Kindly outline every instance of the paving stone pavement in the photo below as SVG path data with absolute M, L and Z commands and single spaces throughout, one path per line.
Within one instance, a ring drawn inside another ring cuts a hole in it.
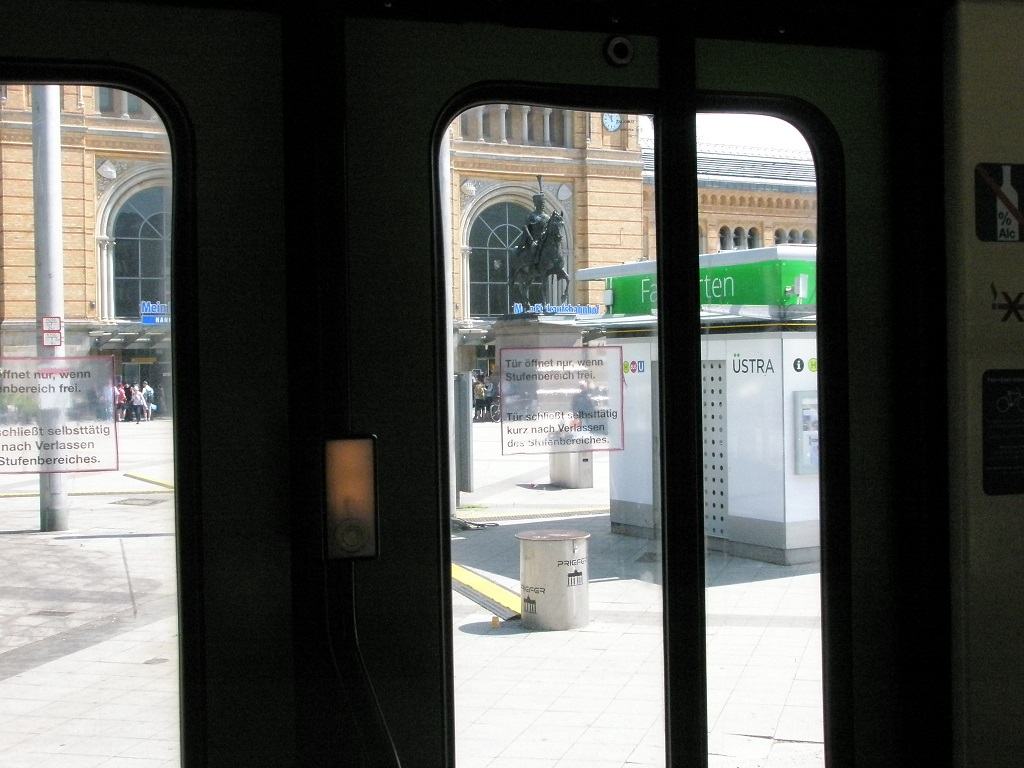
M 118 424 L 120 465 L 118 471 L 63 475 L 69 501 L 68 530 L 40 532 L 39 475 L 0 475 L 0 711 L 0 765 L 8 767 L 60 765 L 64 768 L 167 768 L 180 766 L 178 694 L 178 642 L 171 420 L 159 418 L 147 423 Z

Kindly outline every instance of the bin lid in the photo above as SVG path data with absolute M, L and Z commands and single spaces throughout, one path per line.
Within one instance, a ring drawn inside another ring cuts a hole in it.
M 520 532 L 515 534 L 516 538 L 521 540 L 540 541 L 562 541 L 576 539 L 584 539 L 589 538 L 591 534 L 587 532 L 570 530 L 536 530 Z

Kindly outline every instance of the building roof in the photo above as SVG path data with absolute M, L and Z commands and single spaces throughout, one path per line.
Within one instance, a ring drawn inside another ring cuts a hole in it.
M 816 191 L 816 174 L 812 156 L 809 152 L 787 149 L 775 149 L 706 143 L 700 142 L 697 147 L 697 165 L 698 185 L 706 187 L 740 187 L 751 190 L 773 190 L 812 194 Z M 654 150 L 652 141 L 641 141 L 641 152 L 645 173 L 654 174 Z

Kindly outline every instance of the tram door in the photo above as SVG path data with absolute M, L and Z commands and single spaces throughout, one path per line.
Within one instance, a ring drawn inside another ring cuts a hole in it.
M 701 102 L 721 109 L 746 103 L 745 109 L 788 109 L 760 95 L 770 93 L 792 99 L 789 117 L 805 132 L 816 160 L 818 206 L 817 259 L 817 363 L 821 448 L 821 540 L 825 751 L 828 765 L 846 765 L 852 754 L 884 764 L 914 743 L 940 762 L 948 760 L 949 742 L 928 737 L 949 722 L 949 623 L 943 477 L 945 472 L 942 388 L 927 394 L 925 403 L 913 402 L 912 373 L 935 365 L 945 354 L 941 335 L 928 326 L 927 296 L 943 292 L 942 270 L 920 269 L 929 259 L 916 238 L 941 207 L 941 169 L 921 158 L 941 151 L 940 116 L 934 81 L 922 77 L 913 89 L 902 87 L 917 78 L 913 54 L 699 40 L 697 46 L 697 80 Z M 908 452 L 900 435 L 905 431 L 922 436 Z M 791 407 L 802 409 L 806 404 L 797 393 Z M 901 289 L 914 284 L 911 297 Z
M 472 764 L 459 747 L 458 649 L 453 641 L 453 518 L 457 516 L 452 373 L 472 370 L 477 358 L 461 360 L 460 344 L 475 354 L 480 336 L 530 315 L 540 325 L 563 321 L 561 306 L 569 306 L 581 339 L 497 342 L 496 359 L 525 369 L 525 361 L 559 349 L 569 369 L 588 369 L 599 356 L 615 353 L 621 376 L 601 378 L 604 413 L 624 401 L 630 366 L 643 358 L 635 344 L 650 328 L 616 328 L 577 318 L 592 304 L 605 311 L 612 303 L 602 282 L 585 285 L 586 270 L 657 260 L 656 335 L 645 350 L 661 386 L 651 386 L 654 425 L 647 468 L 657 473 L 647 518 L 660 565 L 650 568 L 652 582 L 660 581 L 664 644 L 653 662 L 667 693 L 648 765 L 702 764 L 709 760 L 709 729 L 714 704 L 707 670 L 697 199 L 694 193 L 696 112 L 750 112 L 782 117 L 805 136 L 816 172 L 817 349 L 784 355 L 771 364 L 795 370 L 814 359 L 819 383 L 814 398 L 804 386 L 785 401 L 786 434 L 820 426 L 820 728 L 806 737 L 812 765 L 847 765 L 856 747 L 865 754 L 898 752 L 893 728 L 895 704 L 914 674 L 900 670 L 893 620 L 899 576 L 892 564 L 891 341 L 884 311 L 891 301 L 892 237 L 879 197 L 888 198 L 886 89 L 882 56 L 873 52 L 698 41 L 694 91 L 683 76 L 658 92 L 658 41 L 641 35 L 614 41 L 605 34 L 352 20 L 346 26 L 346 217 L 353 222 L 379 221 L 373 259 L 360 247 L 366 231 L 353 227 L 345 245 L 345 289 L 338 309 L 348 320 L 343 340 L 352 374 L 346 398 L 344 428 L 378 434 L 381 499 L 381 558 L 360 565 L 356 587 L 357 621 L 370 677 L 399 754 L 436 755 L 422 765 Z M 655 169 L 658 213 L 647 231 L 641 201 L 617 202 L 631 226 L 566 229 L 564 267 L 569 278 L 564 290 L 556 270 L 534 300 L 515 278 L 516 238 L 522 236 L 536 194 L 548 215 L 614 206 L 609 190 L 631 172 L 643 191 L 644 157 L 639 126 L 648 126 L 661 155 Z M 528 396 L 537 391 L 502 391 L 502 416 L 539 424 L 540 414 L 569 409 L 541 407 Z M 437 75 L 430 84 L 412 76 L 396 63 L 419 52 Z M 381 371 L 368 363 L 401 342 L 401 370 Z M 629 172 L 613 168 L 617 141 L 637 151 Z M 766 359 L 735 349 L 738 363 L 765 374 Z M 803 473 L 819 462 L 817 447 L 785 471 Z M 793 299 L 806 296 L 807 277 L 780 285 Z M 843 90 L 809 74 L 828 70 L 845 83 Z M 567 165 L 586 166 L 591 177 L 570 179 Z M 403 393 L 400 408 L 386 383 L 400 379 Z M 466 143 L 472 136 L 488 155 L 473 158 Z M 559 153 L 559 162 L 541 169 L 534 160 Z M 510 441 L 505 422 L 486 426 Z M 634 504 L 624 527 L 644 519 Z M 393 589 L 396 579 L 411 579 L 416 589 Z M 781 717 L 781 708 L 768 702 L 762 711 Z M 513 587 L 521 587 L 517 573 L 504 571 Z M 617 441 L 636 425 L 618 425 Z M 389 280 L 377 254 L 387 253 Z M 417 626 L 418 632 L 395 633 L 392 628 Z M 746 738 L 738 720 L 732 736 Z

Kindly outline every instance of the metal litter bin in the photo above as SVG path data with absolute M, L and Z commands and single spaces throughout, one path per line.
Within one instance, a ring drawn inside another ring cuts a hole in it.
M 587 543 L 590 533 L 568 530 L 523 531 L 515 535 L 520 541 L 521 618 L 524 629 L 561 630 L 583 627 L 589 622 L 589 576 Z

